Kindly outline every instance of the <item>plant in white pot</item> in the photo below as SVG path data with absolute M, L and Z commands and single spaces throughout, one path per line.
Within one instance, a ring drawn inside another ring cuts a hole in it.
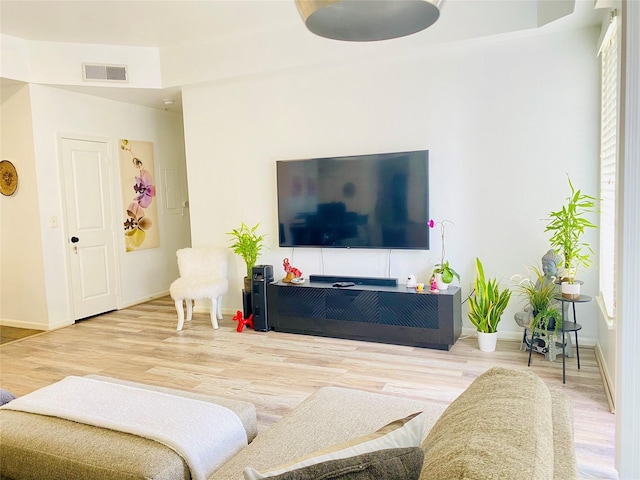
M 476 277 L 474 283 L 474 294 L 469 297 L 469 312 L 468 317 L 471 323 L 475 326 L 478 333 L 478 343 L 481 351 L 490 352 L 495 351 L 497 340 L 497 328 L 504 312 L 508 305 L 511 295 L 511 291 L 507 289 L 500 290 L 498 282 L 495 278 L 486 280 L 485 276 L 483 266 L 479 258 L 476 258 Z
M 240 256 L 244 260 L 246 267 L 246 275 L 244 278 L 244 288 L 247 292 L 251 291 L 251 284 L 252 270 L 256 263 L 259 255 L 264 245 L 264 235 L 258 235 L 257 231 L 259 223 L 252 227 L 247 226 L 243 221 L 239 229 L 234 229 L 227 233 L 235 239 L 235 243 L 229 247 L 232 251 Z
M 448 220 L 444 220 L 437 222 L 430 218 L 428 224 L 430 228 L 434 228 L 439 225 L 440 226 L 441 242 L 441 258 L 440 263 L 436 264 L 432 273 L 432 278 L 435 278 L 437 286 L 439 290 L 444 290 L 448 288 L 449 284 L 453 281 L 454 277 L 460 280 L 460 275 L 450 266 L 449 261 L 445 260 L 445 223 L 454 223 Z
M 553 249 L 563 256 L 563 275 L 561 275 L 562 295 L 566 298 L 573 299 L 580 297 L 580 282 L 576 280 L 577 272 L 580 267 L 589 268 L 593 262 L 591 257 L 594 253 L 590 245 L 582 240 L 586 228 L 598 228 L 585 216 L 597 212 L 598 199 L 592 196 L 583 194 L 580 189 L 576 190 L 569 177 L 568 181 L 571 193 L 566 202 L 559 211 L 552 211 L 549 215 L 549 221 L 544 232 L 551 232 L 550 243 Z

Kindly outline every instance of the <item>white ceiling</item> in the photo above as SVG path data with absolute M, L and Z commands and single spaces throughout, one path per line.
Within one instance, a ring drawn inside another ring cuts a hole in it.
M 293 0 L 87 0 L 0 0 L 0 32 L 28 40 L 155 47 L 163 47 L 203 42 L 223 37 L 240 37 L 247 34 L 290 26 L 294 22 L 301 22 Z M 510 31 L 509 22 L 514 22 L 513 9 L 518 8 L 524 15 L 535 14 L 536 4 L 546 9 L 558 9 L 571 8 L 575 2 L 575 11 L 564 22 L 564 26 L 573 28 L 597 23 L 593 0 L 446 0 L 438 24 L 446 24 L 449 35 L 455 37 L 475 28 L 478 23 L 488 23 L 482 16 L 483 11 L 497 22 L 504 22 L 504 31 Z
M 300 35 L 312 35 L 303 26 L 293 0 L 77 0 L 0 0 L 0 33 L 27 40 L 93 44 L 123 45 L 161 48 L 210 42 L 222 39 L 242 41 L 244 37 L 283 31 L 291 32 L 291 42 L 295 45 Z M 544 27 L 545 31 L 572 29 L 598 24 L 602 15 L 594 9 L 594 0 L 498 0 L 445 0 L 441 16 L 434 26 L 403 41 L 403 48 L 446 42 L 537 28 L 546 23 L 548 18 L 560 18 Z M 152 90 L 93 87 L 82 87 L 82 92 L 160 108 L 162 98 L 176 98 L 178 103 L 169 109 L 179 109 L 179 89 Z
M 155 47 L 161 47 L 202 42 L 221 37 L 241 35 L 267 28 L 274 28 L 296 19 L 297 11 L 293 1 L 277 0 L 138 0 L 134 1 L 114 0 L 1 0 L 0 28 L 3 33 L 24 39 L 46 41 Z

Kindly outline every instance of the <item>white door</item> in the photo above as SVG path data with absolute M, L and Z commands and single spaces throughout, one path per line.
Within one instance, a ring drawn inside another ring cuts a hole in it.
M 107 144 L 103 142 L 62 138 L 60 141 L 63 161 L 64 195 L 66 206 L 66 225 L 68 256 L 70 260 L 73 319 L 77 320 L 116 309 L 117 305 L 116 290 L 117 285 L 114 240 L 112 231 L 114 218 L 110 193 L 108 169 L 108 153 Z

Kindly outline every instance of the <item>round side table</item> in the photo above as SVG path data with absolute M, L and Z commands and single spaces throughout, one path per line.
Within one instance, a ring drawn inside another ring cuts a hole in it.
M 561 295 L 558 295 L 554 298 L 562 303 L 562 337 L 563 359 L 563 384 L 566 383 L 566 374 L 565 363 L 566 359 L 565 352 L 565 348 L 566 344 L 565 339 L 565 333 L 569 333 L 573 331 L 575 334 L 576 352 L 578 369 L 580 369 L 579 344 L 578 341 L 578 331 L 583 327 L 577 323 L 575 307 L 576 303 L 587 303 L 591 301 L 593 297 L 586 295 L 581 295 L 576 298 L 566 298 Z M 567 321 L 565 323 L 564 303 L 571 303 L 573 314 L 573 322 Z

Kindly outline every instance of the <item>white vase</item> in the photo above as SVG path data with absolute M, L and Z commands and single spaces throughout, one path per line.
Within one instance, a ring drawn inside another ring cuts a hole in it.
M 444 290 L 448 289 L 449 284 L 442 281 L 442 274 L 440 273 L 436 273 L 435 276 L 437 286 L 438 290 Z
M 580 283 L 576 282 L 572 284 L 567 282 L 561 282 L 561 288 L 562 296 L 567 299 L 578 299 L 580 296 Z
M 478 344 L 480 350 L 484 352 L 493 352 L 496 350 L 497 340 L 497 332 L 489 333 L 477 332 Z

